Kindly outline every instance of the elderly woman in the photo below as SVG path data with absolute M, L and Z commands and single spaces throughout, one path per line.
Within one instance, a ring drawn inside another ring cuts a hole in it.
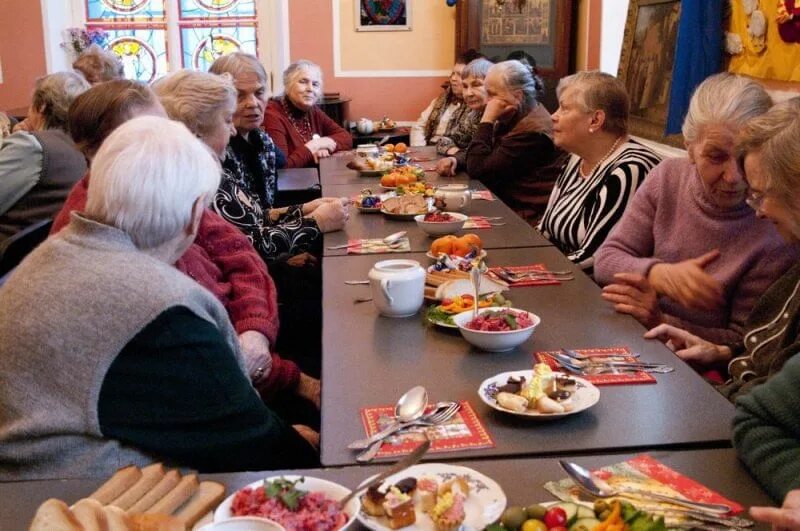
M 734 149 L 735 136 L 747 121 L 766 112 L 773 102 L 759 84 L 744 77 L 723 73 L 707 78 L 693 94 L 683 128 L 689 157 L 665 160 L 652 170 L 617 226 L 596 254 L 595 278 L 604 288 L 602 297 L 612 303 L 618 312 L 630 314 L 646 326 L 668 323 L 685 329 L 709 341 L 725 344 L 740 343 L 746 319 L 758 298 L 798 258 L 797 247 L 787 245 L 769 221 L 757 218 L 745 202 L 748 187 L 737 164 Z M 727 362 L 725 357 L 678 352 L 683 359 L 707 366 Z
M 474 116 L 470 116 L 470 109 L 464 102 L 463 96 L 462 75 L 465 66 L 472 61 L 483 56 L 473 50 L 469 50 L 457 58 L 448 81 L 444 86 L 444 92 L 432 101 L 422 113 L 415 124 L 410 128 L 410 146 L 436 145 L 443 137 L 451 138 L 456 129 L 467 127 L 474 127 Z
M 83 75 L 88 82 L 92 85 L 117 79 L 124 79 L 124 68 L 122 63 L 116 54 L 110 51 L 104 50 L 96 44 L 92 44 L 78 56 L 76 60 L 73 62 L 72 67 Z
M 317 105 L 322 97 L 322 75 L 320 67 L 314 63 L 306 60 L 300 60 L 289 65 L 283 75 L 284 95 L 268 102 L 263 126 L 278 148 L 287 155 L 286 167 L 309 167 L 317 164 L 320 158 L 329 157 L 334 151 L 352 149 L 352 136 L 327 116 Z
M 339 198 L 325 198 L 304 204 L 281 209 L 273 209 L 277 187 L 276 145 L 268 134 L 261 130 L 268 94 L 266 72 L 255 56 L 239 52 L 219 57 L 211 66 L 210 72 L 218 75 L 229 74 L 237 91 L 237 101 L 232 121 L 237 134 L 230 139 L 223 166 L 225 170 L 222 183 L 214 201 L 214 207 L 218 213 L 245 233 L 264 259 L 269 262 L 285 262 L 295 255 L 309 252 L 320 253 L 322 233 L 341 229 L 349 215 Z
M 552 116 L 555 145 L 571 154 L 558 178 L 549 200 L 544 216 L 537 228 L 572 261 L 591 274 L 595 253 L 620 218 L 647 174 L 661 160 L 653 151 L 628 136 L 627 129 L 629 102 L 624 84 L 613 76 L 599 72 L 580 72 L 561 79 L 557 88 L 559 107 Z
M 779 511 L 760 509 L 752 511 L 753 516 L 787 528 L 800 529 L 800 492 L 791 490 L 800 488 L 800 360 L 800 348 L 800 264 L 796 260 L 792 267 L 763 293 L 748 319 L 743 343 L 733 350 L 740 354 L 732 359 L 729 366 L 732 379 L 720 389 L 729 396 L 739 395 L 733 430 L 733 442 L 742 460 L 774 499 L 785 499 L 784 512 L 794 512 L 797 519 L 793 525 L 773 519 L 782 515 Z M 787 242 L 800 243 L 800 97 L 776 105 L 765 114 L 750 121 L 738 138 L 736 151 L 749 185 L 748 203 L 759 218 L 766 218 Z M 715 344 L 663 323 L 649 332 L 647 336 L 668 339 L 679 354 L 715 359 L 732 357 L 730 346 Z
M 262 261 L 245 236 L 211 210 L 205 209 L 196 239 L 174 265 L 213 293 L 225 307 L 237 333 L 253 384 L 264 399 L 270 403 L 279 395 L 291 390 L 319 405 L 319 382 L 301 373 L 297 365 L 270 352 L 277 340 L 279 324 L 275 286 Z M 96 86 L 77 98 L 69 112 L 69 128 L 78 146 L 91 162 L 104 139 L 123 123 L 136 116 L 149 115 L 165 116 L 164 110 L 155 95 L 146 85 L 135 81 L 117 80 Z M 71 211 L 83 211 L 90 179 L 88 174 L 73 189 L 62 210 L 54 221 L 52 233 L 58 232 L 68 224 Z M 214 82 L 223 84 L 221 92 L 228 97 L 230 86 L 215 76 L 202 74 L 214 80 L 204 79 L 212 86 L 205 91 L 213 93 Z M 206 145 L 215 144 L 211 139 L 222 135 L 208 134 L 204 128 Z M 210 114 L 194 107 L 198 115 L 208 119 Z
M 439 174 L 445 176 L 453 176 L 458 171 L 464 171 L 466 167 L 466 149 L 471 142 L 488 100 L 488 96 L 484 82 L 486 75 L 493 63 L 485 58 L 479 58 L 472 61 L 464 67 L 462 74 L 462 94 L 464 102 L 470 110 L 470 119 L 462 122 L 450 132 L 451 137 L 442 137 L 437 145 L 437 153 L 446 156 L 438 161 L 436 169 Z
M 0 153 L 0 244 L 13 234 L 36 222 L 51 218 L 61 208 L 71 187 L 82 177 L 86 170 L 85 160 L 66 133 L 67 110 L 74 99 L 90 87 L 81 76 L 73 72 L 58 72 L 37 80 L 27 120 L 28 130 L 18 131 L 1 142 Z
M 552 137 L 552 121 L 549 114 L 537 100 L 537 93 L 541 90 L 542 82 L 529 65 L 514 60 L 494 64 L 486 74 L 485 85 L 489 98 L 476 132 L 466 154 L 467 172 L 471 178 L 480 180 L 494 193 L 522 217 L 534 225 L 543 213 L 559 168 L 559 153 L 554 145 Z
M 217 298 L 172 266 L 195 239 L 204 211 L 220 180 L 219 162 L 182 124 L 153 116 L 129 120 L 109 135 L 94 158 L 85 212 L 72 214 L 69 225 L 30 254 L 0 290 L 0 355 L 5 363 L 0 379 L 0 476 L 3 480 L 48 477 L 103 476 L 114 472 L 122 463 L 142 465 L 158 460 L 205 471 L 256 470 L 290 466 L 307 466 L 318 462 L 312 446 L 264 405 L 249 382 L 233 327 Z

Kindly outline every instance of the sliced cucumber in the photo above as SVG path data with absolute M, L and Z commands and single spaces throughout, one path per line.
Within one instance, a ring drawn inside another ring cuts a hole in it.
M 579 518 L 569 527 L 569 531 L 592 531 L 593 528 L 601 523 L 600 520 L 593 517 L 588 517 L 586 518 Z
M 554 504 L 549 508 L 557 507 L 561 508 L 565 511 L 567 519 L 566 523 L 566 527 L 570 528 L 569 527 L 577 518 L 577 514 L 579 506 L 577 504 L 569 502 L 559 502 Z
M 582 505 L 578 505 L 577 513 L 576 515 L 576 519 L 584 519 L 588 518 L 592 519 L 596 518 L 596 514 L 592 508 Z

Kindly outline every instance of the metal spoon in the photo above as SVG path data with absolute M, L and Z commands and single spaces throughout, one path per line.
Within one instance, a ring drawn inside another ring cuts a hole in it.
M 426 389 L 421 386 L 416 386 L 401 396 L 396 405 L 394 411 L 395 422 L 383 430 L 366 439 L 358 440 L 348 445 L 348 449 L 361 450 L 366 449 L 374 442 L 383 438 L 401 423 L 409 422 L 419 418 L 423 415 L 428 403 L 428 397 Z
M 383 242 L 388 245 L 390 245 L 398 241 L 406 235 L 408 231 L 400 231 L 383 238 Z
M 615 489 L 602 480 L 594 478 L 588 470 L 574 463 L 559 459 L 559 464 L 581 489 L 594 496 L 601 498 L 630 494 L 636 494 L 644 498 L 672 503 L 678 505 L 696 510 L 717 514 L 728 514 L 732 508 L 723 504 L 715 504 L 696 502 L 645 491 L 633 488 Z

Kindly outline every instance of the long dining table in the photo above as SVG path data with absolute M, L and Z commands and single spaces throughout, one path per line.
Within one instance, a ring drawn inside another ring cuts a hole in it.
M 386 468 L 380 459 L 369 465 L 358 465 L 346 444 L 365 435 L 360 413 L 363 408 L 392 405 L 402 392 L 415 385 L 425 385 L 432 401 L 457 400 L 468 402 L 493 442 L 486 448 L 427 454 L 424 459 L 468 466 L 496 480 L 505 491 L 509 504 L 523 505 L 553 499 L 541 486 L 544 482 L 564 478 L 556 459 L 566 457 L 592 469 L 610 465 L 644 453 L 745 506 L 774 504 L 749 474 L 730 447 L 730 426 L 735 408 L 660 342 L 643 339 L 644 328 L 631 317 L 618 314 L 600 298 L 599 287 L 500 201 L 473 201 L 466 214 L 501 216 L 505 224 L 475 231 L 483 239 L 488 266 L 544 264 L 547 268 L 573 271 L 575 279 L 555 285 L 510 288 L 507 295 L 515 307 L 536 313 L 542 320 L 529 341 L 506 353 L 485 353 L 470 346 L 456 331 L 440 329 L 425 323 L 422 312 L 410 318 L 382 318 L 371 303 L 354 301 L 370 295 L 369 286 L 344 284 L 345 280 L 363 280 L 375 262 L 394 257 L 415 260 L 426 267 L 432 261 L 424 254 L 431 240 L 414 223 L 385 220 L 381 215 L 353 213 L 344 231 L 325 235 L 325 246 L 345 243 L 348 239 L 384 236 L 399 229 L 408 231 L 412 251 L 403 253 L 354 255 L 326 252 L 323 258 L 323 313 L 321 461 L 325 468 L 298 472 L 353 487 L 367 477 Z M 655 384 L 600 386 L 600 401 L 588 410 L 550 422 L 515 417 L 488 407 L 477 394 L 481 381 L 501 372 L 532 368 L 534 352 L 571 348 L 613 347 L 623 346 L 640 354 L 642 360 L 668 364 L 676 369 L 672 373 L 655 375 Z M 52 496 L 71 503 L 95 490 L 106 478 L 70 479 L 0 483 L 0 530 L 25 528 L 39 503 Z M 345 167 L 352 153 L 321 160 L 319 176 L 324 195 L 351 196 L 376 182 Z M 200 479 L 213 479 L 224 483 L 230 492 L 254 481 L 292 471 L 253 472 L 202 475 Z M 414 148 L 419 156 L 436 158 L 432 148 Z M 454 179 L 481 190 L 481 185 L 460 174 Z M 432 183 L 439 177 L 428 175 Z

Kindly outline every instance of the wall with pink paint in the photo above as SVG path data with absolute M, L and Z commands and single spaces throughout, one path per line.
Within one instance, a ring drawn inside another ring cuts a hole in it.
M 289 0 L 290 56 L 292 61 L 303 58 L 317 62 L 323 70 L 325 91 L 336 91 L 351 99 L 348 116 L 352 120 L 362 117 L 379 118 L 385 115 L 400 121 L 415 121 L 420 113 L 441 90 L 440 86 L 446 79 L 446 75 L 431 77 L 334 77 L 334 39 L 332 2 L 328 0 Z M 408 60 L 419 54 L 428 54 L 424 70 L 451 69 L 454 52 L 455 9 L 446 6 L 444 0 L 415 0 L 415 8 L 424 2 L 436 7 L 434 11 L 412 10 L 412 31 L 400 36 L 382 32 L 369 35 L 343 35 L 343 30 L 349 25 L 349 33 L 354 31 L 354 14 L 352 1 L 341 1 L 340 16 L 340 45 L 346 47 L 340 51 L 346 62 L 341 66 L 346 70 L 375 70 L 375 50 L 379 50 L 385 58 L 384 69 L 408 69 Z M 403 37 L 412 37 L 416 42 L 415 50 L 398 49 L 386 42 Z M 434 23 L 414 24 L 415 13 L 437 17 Z M 362 46 L 366 49 L 364 63 L 359 69 L 356 51 L 351 46 Z M 402 68 L 395 67 L 394 55 L 402 56 Z M 437 26 L 440 30 L 434 33 L 429 30 Z
M 27 0 L 0 0 L 0 36 L 0 60 L 2 64 L 3 81 L 0 85 L 0 111 L 29 105 L 35 79 L 46 74 L 46 61 L 45 57 L 41 5 L 39 1 Z

